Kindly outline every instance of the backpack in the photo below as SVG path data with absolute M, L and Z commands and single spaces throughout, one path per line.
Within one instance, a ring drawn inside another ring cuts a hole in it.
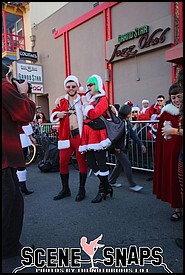
M 45 148 L 42 160 L 41 159 L 38 163 L 38 168 L 43 172 L 55 172 L 59 171 L 59 153 L 58 146 L 57 142 L 52 142 L 48 137 L 47 143 L 45 147 Z

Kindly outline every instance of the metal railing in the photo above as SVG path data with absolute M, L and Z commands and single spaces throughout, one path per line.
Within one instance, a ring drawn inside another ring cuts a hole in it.
M 131 121 L 131 122 L 133 126 L 133 130 L 135 130 L 138 136 L 145 146 L 146 148 L 146 153 L 143 153 L 140 146 L 139 146 L 132 140 L 130 140 L 130 144 L 129 157 L 133 169 L 149 171 L 153 172 L 154 170 L 154 160 L 155 136 L 152 132 L 152 127 L 155 123 L 156 127 L 158 124 L 158 120 L 152 120 L 150 121 Z
M 128 153 L 130 162 L 131 162 L 132 169 L 134 169 L 153 172 L 154 170 L 154 157 L 155 139 L 153 134 L 152 133 L 152 125 L 158 125 L 158 120 L 143 120 L 141 121 L 131 121 L 133 128 L 133 130 L 137 132 L 136 133 L 145 146 L 146 148 L 146 153 L 143 153 L 140 146 L 135 143 L 131 138 L 129 141 L 129 151 Z M 116 158 L 114 154 L 107 153 L 107 164 L 111 166 L 115 166 L 116 164 Z
M 146 153 L 143 153 L 140 146 L 139 146 L 131 139 L 130 138 L 129 145 L 129 151 L 128 153 L 132 168 L 134 169 L 153 172 L 154 170 L 154 155 L 155 139 L 151 133 L 149 139 L 149 134 L 152 130 L 151 126 L 154 124 L 158 124 L 158 120 L 152 120 L 148 121 L 132 121 L 131 122 L 133 126 L 133 130 L 135 130 L 138 136 L 145 146 L 146 148 Z M 50 123 L 44 123 L 39 126 L 40 128 L 40 133 L 46 133 L 48 137 L 49 137 L 51 141 L 56 142 L 58 138 L 58 136 L 57 125 Z M 115 166 L 116 164 L 116 159 L 114 154 L 109 154 L 111 153 L 107 152 L 107 164 L 111 166 Z

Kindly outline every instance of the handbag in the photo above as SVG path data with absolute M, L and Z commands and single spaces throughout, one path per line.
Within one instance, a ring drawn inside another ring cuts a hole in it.
M 108 112 L 109 110 L 110 119 L 106 119 L 104 116 L 100 116 L 100 119 L 104 122 L 106 129 L 108 138 L 109 138 L 112 143 L 110 146 L 113 147 L 114 145 L 119 139 L 123 134 L 125 130 L 125 125 L 123 120 L 119 117 L 114 114 L 110 106 L 109 105 Z
M 101 118 L 97 118 L 97 119 L 92 120 L 87 123 L 85 121 L 84 124 L 85 124 L 92 128 L 94 130 L 99 130 L 104 129 L 106 128 L 105 124 Z

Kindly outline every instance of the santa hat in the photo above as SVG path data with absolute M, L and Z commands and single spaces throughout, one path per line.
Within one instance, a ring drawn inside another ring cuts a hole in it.
M 79 81 L 77 77 L 73 75 L 69 75 L 64 81 L 64 88 L 66 88 L 66 86 L 67 82 L 72 81 L 74 81 L 77 85 L 79 88 Z
M 142 104 L 147 103 L 149 104 L 149 100 L 145 98 L 142 100 Z
M 138 111 L 139 113 L 140 109 L 138 106 L 136 106 L 135 104 L 132 108 L 132 111 Z
M 133 102 L 129 101 L 127 101 L 123 104 L 128 105 L 132 107 L 133 106 Z

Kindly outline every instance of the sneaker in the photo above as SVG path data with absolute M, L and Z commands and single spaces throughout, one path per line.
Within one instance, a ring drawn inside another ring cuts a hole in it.
M 122 186 L 122 184 L 118 183 L 114 183 L 116 184 L 109 184 L 113 187 L 117 187 L 118 188 Z
M 134 185 L 136 186 L 130 187 L 130 190 L 137 192 L 139 192 L 142 188 L 143 190 L 143 187 L 139 185 Z

